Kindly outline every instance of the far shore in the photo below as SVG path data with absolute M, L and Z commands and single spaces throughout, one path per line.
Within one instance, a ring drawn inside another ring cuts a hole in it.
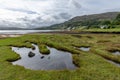
M 4 38 L 11 37 L 18 37 L 22 35 L 23 34 L 0 34 L 0 38 Z
M 28 34 L 120 34 L 120 32 L 101 32 L 93 31 L 95 32 L 87 31 L 79 31 L 81 32 L 75 31 L 52 31 L 50 32 L 37 32 L 25 33 Z M 22 35 L 25 35 L 23 34 L 16 34 L 12 33 L 14 34 L 11 33 L 9 34 L 0 34 L 0 38 L 14 37 L 18 37 Z

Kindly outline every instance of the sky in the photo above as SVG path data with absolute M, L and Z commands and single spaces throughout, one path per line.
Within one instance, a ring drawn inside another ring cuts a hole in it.
M 35 28 L 39 27 L 48 26 L 54 24 L 61 23 L 70 19 L 76 16 L 86 15 L 90 14 L 94 14 L 107 12 L 120 11 L 120 0 L 0 0 L 0 27 L 10 27 L 27 28 Z

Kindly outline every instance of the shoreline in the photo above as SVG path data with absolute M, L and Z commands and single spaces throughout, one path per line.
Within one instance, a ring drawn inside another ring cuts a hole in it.
M 93 31 L 95 32 L 85 31 L 78 32 L 76 31 L 53 31 L 51 32 L 34 32 L 37 33 L 42 33 L 55 34 L 120 34 L 120 32 L 101 32 Z
M 1 34 L 0 33 L 0 38 L 14 37 L 18 37 L 22 35 L 29 34 L 120 34 L 120 32 L 99 32 L 93 31 L 95 32 L 85 31 L 78 32 L 76 31 L 54 31 L 48 32 L 50 31 L 46 32 L 33 32 L 22 34 L 24 33 L 19 34 L 21 33 L 18 34 L 12 33 L 5 34 L 7 33 Z
M 4 38 L 13 37 L 18 37 L 22 35 L 23 34 L 0 34 L 0 38 Z

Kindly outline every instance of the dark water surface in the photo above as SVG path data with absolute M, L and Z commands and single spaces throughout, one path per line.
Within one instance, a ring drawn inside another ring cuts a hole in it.
M 120 55 L 120 51 L 116 51 L 114 52 L 111 53 L 115 55 Z
M 21 56 L 21 59 L 11 63 L 14 65 L 19 65 L 23 66 L 28 69 L 37 70 L 59 70 L 68 69 L 72 70 L 77 68 L 76 67 L 73 63 L 72 59 L 72 55 L 68 52 L 65 52 L 57 50 L 58 49 L 48 47 L 49 51 L 50 49 L 50 54 L 48 55 L 44 55 L 39 52 L 39 49 L 37 45 L 33 44 L 32 44 L 35 48 L 35 50 L 29 49 L 31 48 L 27 48 L 23 47 L 25 48 L 12 47 L 13 52 L 14 51 Z M 31 57 L 28 56 L 29 52 L 31 52 L 35 54 L 35 56 Z

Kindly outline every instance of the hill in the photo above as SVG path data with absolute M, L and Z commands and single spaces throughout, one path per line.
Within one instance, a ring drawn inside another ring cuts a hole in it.
M 98 27 L 98 25 L 103 24 L 104 20 L 105 21 L 109 22 L 115 19 L 119 13 L 120 12 L 109 12 L 105 13 L 97 14 L 87 15 L 79 16 L 75 17 L 70 20 L 67 21 L 63 23 L 52 25 L 48 27 L 39 28 L 42 29 L 74 29 L 79 27 L 80 28 L 81 27 L 82 29 L 83 26 L 88 28 L 89 26 L 89 28 L 94 27 Z

